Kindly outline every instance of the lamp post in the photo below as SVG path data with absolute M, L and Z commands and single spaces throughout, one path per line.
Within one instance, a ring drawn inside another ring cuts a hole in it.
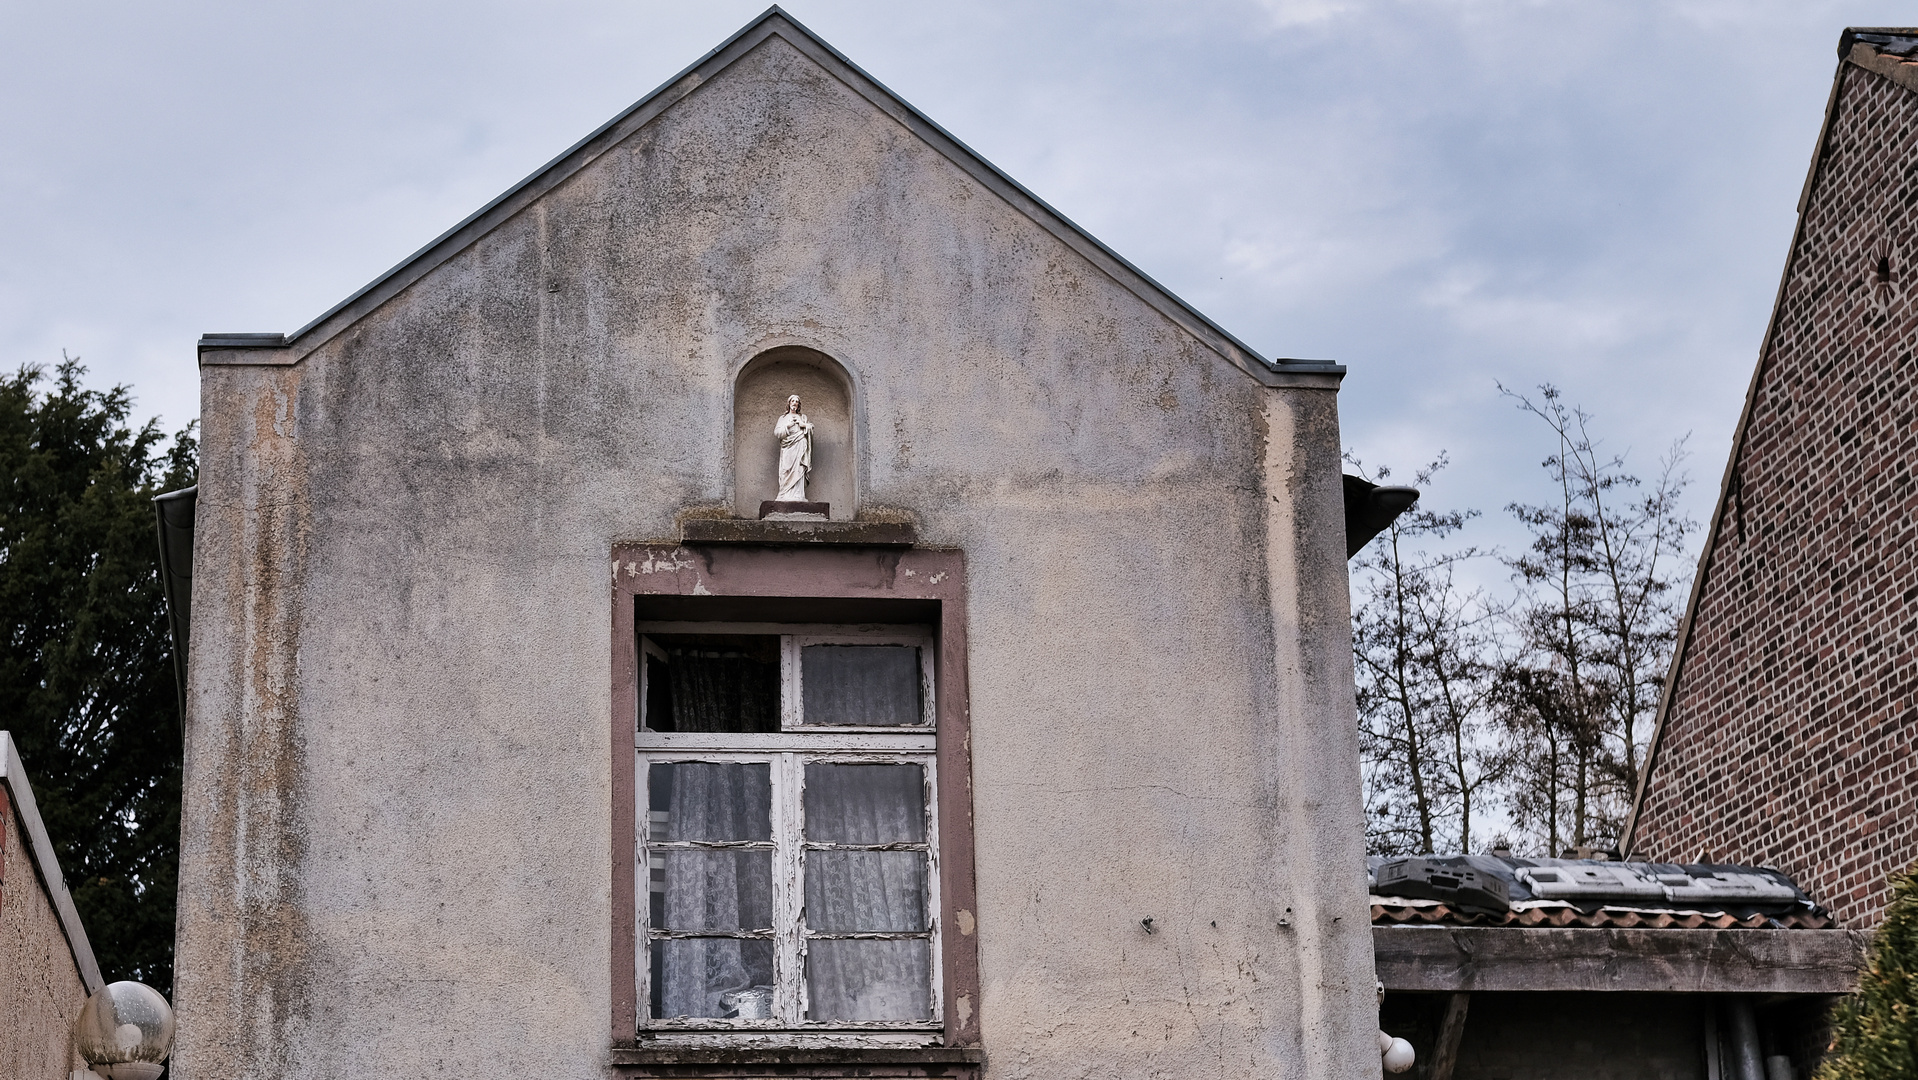
M 154 1080 L 162 1074 L 175 1030 L 175 1016 L 165 997 L 152 988 L 138 982 L 125 981 L 109 984 L 89 997 L 75 1021 L 74 1038 L 78 1051 L 91 1067 L 91 1073 L 75 1072 L 75 1080 L 95 1075 L 111 1080 Z

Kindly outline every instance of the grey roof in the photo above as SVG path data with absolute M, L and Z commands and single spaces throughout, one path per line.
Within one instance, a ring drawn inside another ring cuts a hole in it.
M 1835 925 L 1829 914 L 1802 891 L 1792 879 L 1775 869 L 1731 864 L 1685 864 L 1589 859 L 1528 858 L 1498 855 L 1367 857 L 1367 877 L 1374 924 L 1691 929 L 1827 929 Z
M 1870 27 L 1848 27 L 1841 34 L 1838 46 L 1838 54 L 1841 60 L 1850 58 L 1854 44 L 1861 42 L 1872 45 L 1879 53 L 1909 58 L 1918 52 L 1918 28 Z
M 87 992 L 91 994 L 105 985 L 94 954 L 64 881 L 55 853 L 41 818 L 20 756 L 9 732 L 0 730 L 0 784 L 9 792 L 21 830 L 32 856 L 34 865 L 51 901 Z
M 292 334 L 208 333 L 200 339 L 201 364 L 293 364 L 607 152 L 680 99 L 685 97 L 774 34 L 803 52 L 1006 201 L 1235 366 L 1270 386 L 1302 381 L 1313 384 L 1344 375 L 1345 367 L 1326 361 L 1264 357 L 1086 232 L 850 61 L 775 4 L 693 64 L 405 260 Z

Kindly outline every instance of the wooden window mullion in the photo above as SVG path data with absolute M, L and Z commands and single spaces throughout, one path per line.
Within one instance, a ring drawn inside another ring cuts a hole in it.
M 776 759 L 773 832 L 777 849 L 774 871 L 776 979 L 774 1013 L 786 1025 L 795 1027 L 803 1023 L 805 1011 L 803 940 L 800 935 L 804 901 L 803 854 L 799 840 L 803 826 L 803 764 L 796 753 L 784 753 Z

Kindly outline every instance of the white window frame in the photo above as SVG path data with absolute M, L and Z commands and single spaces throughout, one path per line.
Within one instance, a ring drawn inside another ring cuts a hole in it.
M 639 888 L 635 889 L 637 1005 L 639 1029 L 654 1036 L 698 1042 L 752 1035 L 777 1038 L 850 1036 L 868 1041 L 928 1043 L 943 1031 L 943 967 L 936 755 L 935 641 L 931 628 L 914 626 L 711 622 L 640 622 L 635 626 L 641 660 L 635 747 L 636 869 Z M 771 1020 L 651 1017 L 651 943 L 656 940 L 715 935 L 654 930 L 649 919 L 654 850 L 707 847 L 773 849 L 774 927 L 774 996 Z M 842 764 L 911 764 L 920 766 L 924 780 L 925 842 L 882 846 L 894 850 L 924 850 L 927 859 L 926 932 L 848 934 L 810 931 L 804 925 L 804 872 L 807 851 L 844 847 L 804 839 L 804 767 L 811 762 Z M 661 652 L 648 638 L 653 634 L 780 635 L 780 731 L 756 733 L 654 732 L 644 728 L 649 673 L 645 658 Z M 928 1017 L 922 1021 L 808 1021 L 805 959 L 809 941 L 842 938 L 925 939 L 929 944 Z M 651 840 L 649 764 L 686 761 L 770 764 L 772 843 L 705 845 L 692 842 L 658 843 Z M 915 645 L 920 649 L 922 722 L 915 726 L 804 725 L 802 648 L 816 644 Z

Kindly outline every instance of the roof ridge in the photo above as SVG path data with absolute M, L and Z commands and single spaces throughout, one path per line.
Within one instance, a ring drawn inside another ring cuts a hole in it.
M 690 65 L 402 261 L 291 334 L 208 333 L 199 342 L 202 364 L 292 365 L 467 248 L 626 139 L 773 35 L 797 48 L 1058 239 L 1235 366 L 1267 385 L 1296 384 L 1302 375 L 1310 385 L 1345 374 L 1344 366 L 1319 360 L 1268 359 L 1094 237 L 870 75 L 776 3 Z
M 1841 61 L 1882 76 L 1910 91 L 1918 92 L 1918 28 L 1874 27 L 1848 27 L 1841 33 L 1838 48 Z

